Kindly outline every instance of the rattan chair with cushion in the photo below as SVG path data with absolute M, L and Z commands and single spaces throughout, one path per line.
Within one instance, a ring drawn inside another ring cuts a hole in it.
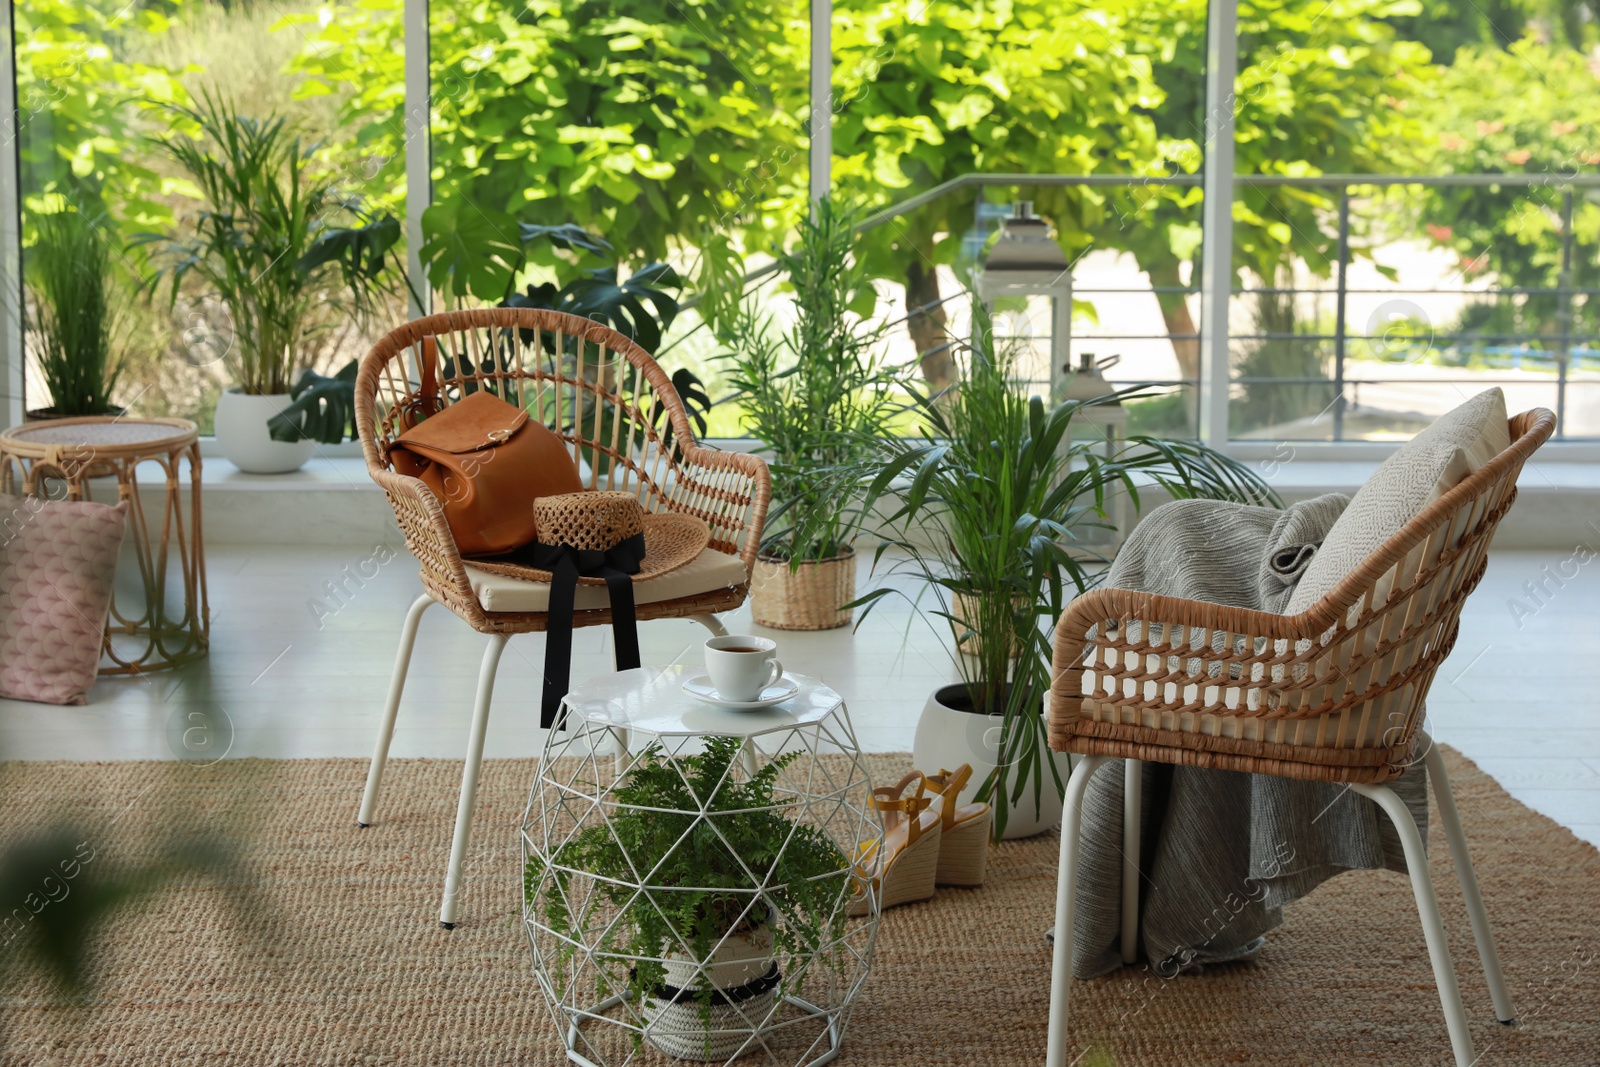
M 725 632 L 715 615 L 744 603 L 768 505 L 771 483 L 765 463 L 753 455 L 719 451 L 696 444 L 685 409 L 669 379 L 648 353 L 619 333 L 587 319 L 547 310 L 493 308 L 438 314 L 410 322 L 383 337 L 361 362 L 356 385 L 356 423 L 369 473 L 388 495 L 408 547 L 419 563 L 423 591 L 406 616 L 386 704 L 358 816 L 361 826 L 370 826 L 420 617 L 434 603 L 442 604 L 488 638 L 480 673 L 440 917 L 441 925 L 453 927 L 496 669 L 509 636 L 546 630 L 550 585 L 477 568 L 459 553 L 439 501 L 421 480 L 397 473 L 389 459 L 404 414 L 419 398 L 423 360 L 434 360 L 444 404 L 484 388 L 530 411 L 569 447 L 587 488 L 635 493 L 645 510 L 684 513 L 704 519 L 711 532 L 710 546 L 689 564 L 635 587 L 637 619 L 693 619 L 717 635 Z M 586 585 L 578 588 L 574 627 L 611 623 L 606 588 Z
M 1404 803 L 1386 785 L 1418 760 L 1425 761 L 1498 1018 L 1510 1024 L 1514 1015 L 1442 760 L 1423 731 L 1424 700 L 1435 672 L 1455 643 L 1463 603 L 1483 575 L 1491 535 L 1516 498 L 1515 483 L 1526 459 L 1554 432 L 1555 416 L 1539 408 L 1510 419 L 1510 446 L 1422 510 L 1320 599 L 1298 614 L 1281 615 L 1116 589 L 1096 590 L 1074 599 L 1056 628 L 1049 727 L 1052 748 L 1080 755 L 1067 784 L 1062 829 L 1047 1065 L 1064 1066 L 1077 855 L 1083 798 L 1090 778 L 1109 758 L 1124 759 L 1125 797 L 1136 798 L 1142 760 L 1340 783 L 1377 802 L 1399 832 L 1457 1064 L 1473 1063 L 1473 1046 L 1433 893 L 1423 841 Z M 1132 963 L 1138 924 L 1138 814 L 1130 811 L 1125 818 L 1122 957 Z

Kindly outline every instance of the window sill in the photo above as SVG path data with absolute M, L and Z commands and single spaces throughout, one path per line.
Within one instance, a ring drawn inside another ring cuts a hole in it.
M 281 475 L 246 475 L 218 456 L 203 460 L 205 538 L 212 543 L 349 545 L 369 548 L 378 543 L 397 543 L 399 536 L 388 501 L 368 476 L 361 457 L 318 456 L 297 472 Z M 1570 549 L 1582 542 L 1600 549 L 1600 527 L 1592 519 L 1600 510 L 1600 463 L 1539 463 L 1526 467 L 1519 482 L 1519 501 L 1502 524 L 1494 544 L 1501 549 Z M 1365 461 L 1321 461 L 1300 459 L 1260 473 L 1287 502 L 1302 500 L 1327 492 L 1353 493 L 1377 464 Z M 140 473 L 147 495 L 163 484 L 159 468 Z M 1150 488 L 1141 493 L 1147 508 L 1159 502 L 1159 494 Z

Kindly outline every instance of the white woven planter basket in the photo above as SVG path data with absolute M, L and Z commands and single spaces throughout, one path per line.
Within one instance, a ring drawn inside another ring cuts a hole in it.
M 762 1047 L 753 1038 L 773 1015 L 780 993 L 770 927 L 763 927 L 746 935 L 729 936 L 715 951 L 703 967 L 691 957 L 673 953 L 664 959 L 666 989 L 657 991 L 668 995 L 645 996 L 641 1009 L 645 1024 L 644 1037 L 650 1045 L 676 1058 L 704 1062 L 722 1062 Z M 709 1008 L 701 1003 L 696 994 L 708 981 L 719 992 Z

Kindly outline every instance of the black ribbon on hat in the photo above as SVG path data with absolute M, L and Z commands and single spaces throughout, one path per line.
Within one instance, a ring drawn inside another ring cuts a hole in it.
M 535 542 L 519 552 L 519 561 L 552 572 L 548 609 L 547 638 L 540 726 L 546 729 L 556 726 L 562 700 L 569 692 L 575 599 L 580 577 L 603 577 L 609 593 L 616 668 L 620 671 L 641 666 L 632 575 L 639 573 L 646 554 L 645 536 L 641 531 L 606 550 L 579 549 L 564 543 L 553 546 Z

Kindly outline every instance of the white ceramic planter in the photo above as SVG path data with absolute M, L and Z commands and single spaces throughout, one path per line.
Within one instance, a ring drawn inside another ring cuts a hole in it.
M 289 473 L 298 469 L 313 455 L 314 441 L 284 442 L 271 439 L 266 422 L 293 402 L 288 394 L 249 395 L 236 389 L 228 389 L 219 398 L 215 414 L 215 437 L 225 458 L 243 472 L 255 474 Z
M 964 694 L 964 685 L 942 687 L 929 697 L 919 720 L 914 739 L 914 766 L 928 774 L 970 763 L 973 768 L 972 778 L 960 797 L 960 803 L 967 803 L 995 767 L 998 758 L 1001 727 L 1001 718 L 961 710 L 945 702 Z M 1032 836 L 1058 825 L 1061 815 L 1061 801 L 1052 779 L 1044 784 L 1037 805 L 1033 800 L 1031 783 L 1022 800 L 1009 809 L 1003 838 L 1012 839 Z M 1063 783 L 1069 774 L 1069 756 L 1052 752 Z

